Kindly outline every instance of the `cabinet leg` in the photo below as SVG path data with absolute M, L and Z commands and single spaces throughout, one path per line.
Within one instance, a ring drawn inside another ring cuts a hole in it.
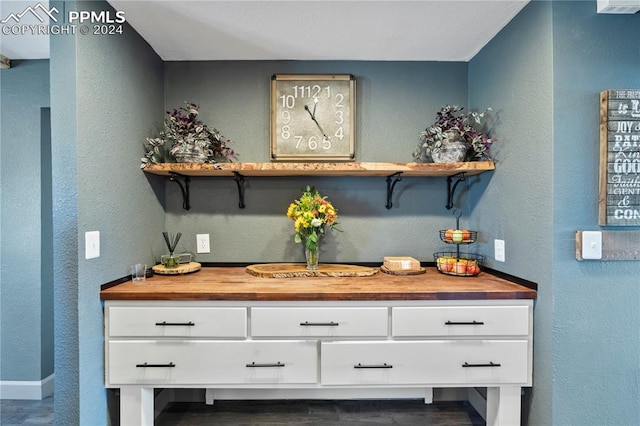
M 521 388 L 518 386 L 503 386 L 499 387 L 493 387 L 487 388 L 487 409 L 486 422 L 487 426 L 519 426 L 521 413 Z
M 210 388 L 206 388 L 205 391 L 205 401 L 206 405 L 214 405 L 214 389 Z
M 120 422 L 121 426 L 153 426 L 154 420 L 154 389 L 137 386 L 124 386 L 120 388 Z
M 426 388 L 425 391 L 424 404 L 432 404 L 433 402 L 433 388 Z

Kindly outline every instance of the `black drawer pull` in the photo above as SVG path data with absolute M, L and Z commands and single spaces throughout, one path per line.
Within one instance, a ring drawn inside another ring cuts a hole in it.
M 136 367 L 141 368 L 167 368 L 167 367 L 171 368 L 176 367 L 176 366 L 177 365 L 172 362 L 171 362 L 167 364 L 150 364 L 146 362 L 143 364 L 137 364 Z
M 246 364 L 246 367 L 253 368 L 272 367 L 285 367 L 285 364 L 280 362 L 274 363 L 257 364 L 254 362 L 250 363 L 252 364 Z
M 194 323 L 190 321 L 186 323 L 173 323 L 164 321 L 162 322 L 158 322 L 154 324 L 157 326 L 195 326 L 195 323 Z
M 339 323 L 331 321 L 332 322 L 324 323 L 321 322 L 317 323 L 311 323 L 307 321 L 300 323 L 300 326 L 339 326 Z
M 363 365 L 360 363 L 356 364 L 358 365 L 354 365 L 354 368 L 359 369 L 386 369 L 393 368 L 393 366 L 386 363 L 384 363 L 381 365 Z
M 445 325 L 484 325 L 484 322 L 474 320 L 474 321 L 461 322 L 451 321 L 447 321 L 446 320 Z
M 499 367 L 502 365 L 500 364 L 491 362 L 487 364 L 470 364 L 466 362 L 461 366 L 466 368 L 471 367 Z

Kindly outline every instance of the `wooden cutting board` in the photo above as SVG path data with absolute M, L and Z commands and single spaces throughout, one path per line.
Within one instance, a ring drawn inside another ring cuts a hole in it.
M 274 263 L 270 264 L 257 264 L 246 266 L 246 272 L 257 277 L 270 278 L 284 278 L 307 277 L 364 277 L 376 275 L 379 270 L 378 268 L 340 264 L 319 264 L 318 270 L 310 270 L 306 269 L 306 264 L 302 263 Z
M 163 264 L 154 265 L 152 268 L 154 273 L 162 275 L 177 275 L 195 272 L 201 270 L 201 264 L 197 262 L 191 262 L 187 263 L 181 264 L 176 268 L 166 268 Z
M 383 264 L 380 268 L 381 271 L 388 274 L 393 275 L 417 275 L 426 273 L 426 268 L 424 267 L 420 267 L 419 269 L 415 269 L 395 270 L 389 269 L 385 266 Z

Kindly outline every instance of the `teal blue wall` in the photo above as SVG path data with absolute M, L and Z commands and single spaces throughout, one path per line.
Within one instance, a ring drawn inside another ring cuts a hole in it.
M 639 264 L 635 262 L 578 262 L 575 258 L 575 231 L 598 229 L 599 113 L 599 92 L 608 88 L 640 88 L 640 15 L 597 15 L 595 1 L 532 2 L 487 46 L 469 64 L 469 102 L 472 107 L 493 106 L 499 119 L 496 172 L 481 177 L 487 186 L 473 211 L 479 229 L 487 230 L 486 246 L 482 250 L 489 254 L 493 251 L 493 238 L 506 240 L 507 258 L 505 263 L 493 262 L 491 267 L 537 282 L 539 287 L 535 311 L 534 340 L 534 388 L 525 394 L 525 417 L 533 425 L 633 425 L 640 419 L 640 310 Z
M 41 152 L 41 109 L 49 107 L 49 60 L 34 61 L 14 61 L 12 68 L 0 70 L 1 125 L 0 129 L 1 157 L 0 180 L 3 188 L 0 198 L 0 320 L 2 327 L 0 333 L 0 381 L 39 381 L 53 374 L 53 301 L 51 297 L 51 283 L 42 272 L 42 268 L 50 267 L 49 263 L 42 263 L 41 250 L 52 252 L 50 246 L 42 247 L 42 233 L 51 233 L 51 220 L 42 220 L 43 211 L 50 203 L 50 195 L 44 200 L 48 193 L 43 186 L 50 182 L 41 166 L 42 155 L 48 160 L 46 152 Z
M 57 262 L 54 277 L 56 292 L 56 424 L 100 425 L 108 423 L 104 382 L 104 363 L 103 318 L 99 295 L 100 285 L 127 275 L 131 264 L 142 262 L 150 265 L 162 248 L 161 232 L 164 228 L 164 209 L 154 192 L 161 181 L 146 176 L 139 170 L 140 158 L 144 153 L 142 142 L 163 120 L 163 63 L 149 46 L 130 27 L 126 27 L 124 36 L 68 36 L 52 37 L 51 53 L 53 148 L 55 249 Z M 84 257 L 84 233 L 96 230 L 101 232 L 101 256 L 87 261 Z M 105 10 L 110 7 L 104 2 L 67 2 L 66 7 L 81 10 Z
M 195 234 L 210 233 L 212 249 L 209 255 L 198 255 L 199 260 L 210 262 L 253 262 L 302 261 L 302 246 L 293 242 L 293 223 L 285 214 L 288 204 L 300 195 L 300 188 L 314 184 L 339 209 L 341 233 L 329 232 L 321 245 L 321 260 L 337 262 L 381 262 L 384 256 L 412 256 L 423 261 L 433 261 L 433 253 L 443 248 L 438 239 L 438 230 L 455 225 L 454 218 L 446 208 L 445 179 L 404 178 L 396 187 L 392 210 L 386 210 L 386 183 L 384 178 L 306 178 L 247 178 L 246 209 L 238 209 L 238 198 L 235 183 L 230 179 L 193 179 L 192 184 L 191 211 L 183 211 L 179 188 L 174 184 L 167 184 L 167 228 L 184 233 L 178 249 L 195 252 Z M 277 61 L 247 62 L 221 61 L 217 62 L 170 62 L 165 65 L 165 109 L 181 106 L 185 100 L 200 103 L 202 120 L 216 127 L 233 140 L 242 162 L 269 162 L 269 87 L 271 74 L 278 73 L 350 73 L 356 75 L 358 130 L 356 144 L 356 161 L 411 161 L 421 131 L 434 120 L 439 107 L 448 103 L 465 105 L 467 101 L 467 63 L 383 62 L 297 62 Z M 456 200 L 464 213 L 468 213 L 468 198 L 462 190 Z
M 552 10 L 550 2 L 535 2 L 524 8 L 469 64 L 469 103 L 474 110 L 492 106 L 492 117 L 495 121 L 494 135 L 498 139 L 493 150 L 497 162 L 495 173 L 481 175 L 482 187 L 487 186 L 485 191 L 474 191 L 474 229 L 482 230 L 481 251 L 486 254 L 492 268 L 538 283 L 538 298 L 535 305 L 534 326 L 534 387 L 526 391 L 523 412 L 531 425 L 552 424 L 552 391 L 553 387 L 552 360 L 553 277 L 551 268 L 542 266 L 553 263 L 553 219 L 552 215 L 553 159 L 553 63 Z M 493 261 L 494 239 L 505 240 L 506 258 L 505 263 Z
M 640 15 L 596 15 L 596 2 L 586 2 L 557 2 L 553 4 L 553 89 L 553 113 L 554 131 L 552 200 L 553 204 L 553 359 L 554 372 L 553 407 L 555 425 L 637 425 L 640 418 L 640 261 L 621 262 L 574 261 L 574 232 L 580 229 L 594 230 L 598 228 L 599 112 L 599 94 L 602 90 L 620 88 L 640 88 Z

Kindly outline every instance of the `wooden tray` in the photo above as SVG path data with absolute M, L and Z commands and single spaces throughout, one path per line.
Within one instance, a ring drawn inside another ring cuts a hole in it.
M 246 267 L 246 272 L 257 277 L 270 278 L 284 278 L 307 277 L 364 277 L 376 275 L 378 272 L 378 268 L 340 264 L 319 264 L 318 270 L 310 270 L 306 269 L 306 264 L 302 263 L 274 263 L 270 264 L 260 264 L 250 265 Z
M 198 271 L 201 269 L 201 264 L 197 262 L 191 262 L 187 263 L 181 264 L 176 268 L 172 268 L 168 269 L 162 264 L 155 265 L 151 268 L 156 274 L 165 275 L 177 275 L 190 273 Z
M 422 267 L 419 269 L 394 270 L 389 269 L 385 266 L 383 264 L 380 268 L 381 271 L 388 274 L 393 275 L 417 275 L 426 273 L 426 268 Z

